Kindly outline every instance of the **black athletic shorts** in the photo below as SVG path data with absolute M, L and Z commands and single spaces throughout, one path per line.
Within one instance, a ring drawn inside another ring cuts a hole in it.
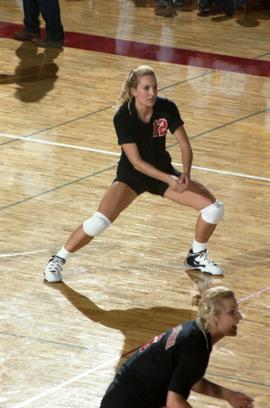
M 113 382 L 109 387 L 101 402 L 100 408 L 147 408 L 148 406 L 143 403 L 137 396 L 138 393 L 136 389 L 132 390 L 132 386 L 129 384 L 117 384 Z
M 158 180 L 141 174 L 137 175 L 136 173 L 129 170 L 118 167 L 116 177 L 114 181 L 119 181 L 124 183 L 127 185 L 139 195 L 145 192 L 150 192 L 148 193 L 159 195 L 163 197 L 168 187 L 168 184 L 164 182 Z M 177 170 L 170 164 L 166 172 L 166 173 L 174 175 L 179 177 L 181 173 Z

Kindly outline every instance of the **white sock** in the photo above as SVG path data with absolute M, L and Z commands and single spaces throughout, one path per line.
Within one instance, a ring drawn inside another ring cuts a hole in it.
M 207 250 L 207 243 L 203 243 L 197 242 L 194 238 L 192 245 L 192 249 L 193 253 L 197 253 L 205 250 L 206 248 Z
M 64 248 L 64 245 L 57 253 L 56 255 L 59 257 L 60 257 L 66 261 L 69 257 L 72 254 Z

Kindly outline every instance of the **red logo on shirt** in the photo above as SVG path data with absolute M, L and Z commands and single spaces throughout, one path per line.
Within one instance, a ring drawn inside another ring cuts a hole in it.
M 142 352 L 146 349 L 151 345 L 154 343 L 158 342 L 165 334 L 167 332 L 164 332 L 162 333 L 157 336 L 156 336 L 147 342 L 147 343 L 140 347 L 140 352 Z
M 161 137 L 166 136 L 168 128 L 168 123 L 166 119 L 165 118 L 161 118 L 159 119 L 154 121 L 153 124 L 153 137 Z
M 177 337 L 180 331 L 182 330 L 183 326 L 181 325 L 178 326 L 172 329 L 172 331 L 168 338 L 166 342 L 165 350 L 167 350 L 175 344 L 176 340 Z

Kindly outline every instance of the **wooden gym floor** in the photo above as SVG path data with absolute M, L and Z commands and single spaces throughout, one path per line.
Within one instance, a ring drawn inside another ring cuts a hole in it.
M 230 18 L 217 14 L 204 18 L 198 16 L 196 10 L 180 11 L 172 19 L 155 16 L 152 1 L 110 0 L 61 0 L 62 18 L 66 33 L 66 46 L 63 51 L 38 49 L 30 43 L 20 43 L 12 39 L 12 33 L 20 28 L 22 20 L 21 1 L 0 0 L 0 45 L 1 51 L 0 94 L 1 100 L 0 111 L 1 249 L 0 408 L 97 408 L 122 356 L 170 326 L 194 317 L 197 310 L 190 302 L 196 291 L 182 264 L 192 241 L 196 216 L 194 211 L 146 194 L 127 210 L 104 235 L 72 257 L 66 266 L 63 283 L 52 285 L 43 284 L 42 271 L 50 255 L 63 245 L 72 230 L 95 210 L 103 193 L 114 177 L 119 151 L 112 122 L 116 102 L 123 79 L 131 68 L 143 63 L 151 65 L 157 71 L 160 95 L 172 98 L 179 105 L 194 151 L 193 177 L 205 184 L 225 203 L 226 214 L 209 245 L 210 256 L 223 264 L 226 273 L 222 283 L 236 291 L 245 320 L 241 322 L 237 338 L 226 338 L 215 347 L 208 370 L 208 379 L 251 394 L 255 399 L 257 408 L 270 408 L 269 366 L 270 362 L 270 302 L 269 251 L 270 209 L 270 84 L 269 11 L 260 2 Z M 190 401 L 195 408 L 228 407 L 227 403 L 192 394 Z M 173 137 L 169 135 L 168 146 L 174 162 L 181 170 L 179 150 Z

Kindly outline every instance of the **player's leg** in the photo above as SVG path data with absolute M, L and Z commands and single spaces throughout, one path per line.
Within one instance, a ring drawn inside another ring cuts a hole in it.
M 194 181 L 190 181 L 189 188 L 185 191 L 180 193 L 170 188 L 170 186 L 165 192 L 163 196 L 182 205 L 188 206 L 200 211 L 196 224 L 195 231 L 195 238 L 192 245 L 192 248 L 189 252 L 185 263 L 189 268 L 196 269 L 215 275 L 220 275 L 224 273 L 221 267 L 208 258 L 207 249 L 207 244 L 219 221 L 223 218 L 224 210 L 223 202 L 217 201 L 213 194 L 202 185 Z
M 49 282 L 58 282 L 62 280 L 61 273 L 64 265 L 70 254 L 75 252 L 90 242 L 94 237 L 99 235 L 104 232 L 125 208 L 130 205 L 137 196 L 137 193 L 130 187 L 123 182 L 115 181 L 109 188 L 104 195 L 100 203 L 97 211 L 93 216 L 86 220 L 77 228 L 73 232 L 66 243 L 57 253 L 58 254 L 52 256 L 44 270 L 44 277 Z

